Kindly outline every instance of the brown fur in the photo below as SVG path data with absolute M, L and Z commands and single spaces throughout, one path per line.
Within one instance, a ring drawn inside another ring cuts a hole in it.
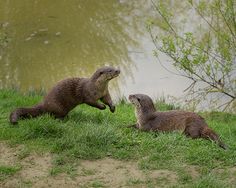
M 226 147 L 215 132 L 209 128 L 205 121 L 202 117 L 197 114 L 192 112 L 180 111 L 172 110 L 174 111 L 160 112 L 156 111 L 152 100 L 149 96 L 141 94 L 134 95 L 129 95 L 129 99 L 133 105 L 134 104 L 136 112 L 137 124 L 133 125 L 135 128 L 146 131 L 164 131 L 162 132 L 178 130 L 183 131 L 184 134 L 194 139 L 197 138 L 203 138 L 212 140 L 216 142 L 222 148 L 226 149 Z
M 109 106 L 111 112 L 115 112 L 115 107 L 112 102 L 108 89 L 108 82 L 115 77 L 119 75 L 120 71 L 111 67 L 102 67 L 95 72 L 90 78 L 69 78 L 61 81 L 54 86 L 45 97 L 41 103 L 30 108 L 18 108 L 10 114 L 10 121 L 12 124 L 16 124 L 20 118 L 24 118 L 35 117 L 45 113 L 53 114 L 57 118 L 64 118 L 68 113 L 70 111 L 79 104 L 85 103 L 89 105 L 97 108 L 103 110 L 106 108 L 105 104 Z M 104 104 L 96 102 L 100 99 Z

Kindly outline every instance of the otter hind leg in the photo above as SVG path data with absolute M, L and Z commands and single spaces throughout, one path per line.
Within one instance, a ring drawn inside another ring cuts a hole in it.
M 106 109 L 106 106 L 103 104 L 99 103 L 96 101 L 87 101 L 86 104 L 88 104 L 88 105 L 99 109 L 102 110 Z
M 51 113 L 51 115 L 58 119 L 63 120 L 67 114 L 63 113 Z
M 191 121 L 186 127 L 184 131 L 184 133 L 185 135 L 194 139 L 197 138 L 203 138 L 205 139 L 214 141 L 217 144 L 222 148 L 225 149 L 227 149 L 227 146 L 222 142 L 217 134 L 206 125 L 201 123 L 197 121 Z
M 192 124 L 187 125 L 184 131 L 184 133 L 187 137 L 191 137 L 193 139 L 199 138 L 200 136 L 200 131 L 198 127 L 194 126 L 194 123 L 190 123 Z

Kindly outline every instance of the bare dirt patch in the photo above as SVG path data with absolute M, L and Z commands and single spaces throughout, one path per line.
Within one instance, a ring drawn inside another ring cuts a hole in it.
M 193 179 L 197 179 L 200 175 L 198 167 L 191 165 L 186 165 L 186 169 L 185 167 L 186 170 L 185 170 Z
M 5 143 L 0 142 L 0 165 L 7 165 L 11 166 L 15 164 L 17 160 L 17 152 L 15 148 L 11 148 Z
M 1 141 L 0 146 L 0 165 L 7 165 L 11 166 L 16 165 L 21 166 L 21 170 L 11 177 L 7 179 L 0 183 L 0 187 L 6 188 L 23 187 L 34 187 L 38 188 L 49 187 L 55 188 L 62 187 L 128 187 L 143 187 L 147 181 L 155 181 L 161 178 L 167 179 L 171 184 L 177 182 L 177 177 L 176 173 L 171 171 L 165 170 L 156 170 L 147 172 L 139 170 L 137 162 L 121 161 L 109 158 L 98 160 L 92 161 L 86 160 L 82 160 L 77 168 L 77 174 L 74 178 L 66 174 L 60 174 L 52 177 L 49 173 L 52 166 L 52 155 L 47 153 L 48 154 L 29 153 L 31 154 L 22 159 L 19 156 L 24 148 L 23 146 L 11 147 Z
M 82 161 L 80 166 L 83 167 L 78 170 L 86 170 L 91 171 L 96 173 L 91 175 L 85 176 L 78 176 L 77 179 L 78 181 L 82 182 L 86 181 L 92 183 L 92 181 L 99 181 L 104 183 L 102 184 L 109 185 L 114 187 L 118 187 L 125 186 L 130 179 L 139 179 L 140 181 L 144 181 L 145 179 L 145 174 L 141 171 L 138 168 L 136 163 L 132 162 L 125 162 L 113 159 L 108 158 L 104 159 L 95 161 Z
M 23 149 L 23 146 L 19 146 L 12 148 L 8 146 L 8 145 L 4 143 L 0 143 L 0 153 L 1 151 L 0 160 L 0 165 L 7 166 L 12 166 L 16 165 L 21 167 L 21 170 L 18 172 L 13 176 L 2 182 L 0 182 L 0 187 L 21 187 L 23 183 L 24 184 L 33 184 L 39 180 L 43 178 L 47 178 L 48 176 L 49 171 L 52 167 L 51 162 L 51 156 L 50 154 L 46 154 L 42 155 L 35 153 L 33 153 L 29 156 L 21 160 L 19 158 L 20 153 Z
M 19 174 L 27 180 L 31 180 L 33 179 L 47 177 L 50 169 L 52 168 L 51 161 L 51 156 L 50 154 L 40 155 L 36 154 L 32 154 L 26 158 L 21 162 L 22 168 L 22 169 Z
M 236 183 L 236 167 L 230 167 L 232 168 L 228 168 L 222 169 L 224 168 L 220 169 L 214 169 L 212 172 L 213 174 L 223 177 L 226 175 L 227 175 L 228 182 L 229 182 L 233 185 L 235 185 Z
M 49 177 L 41 180 L 34 184 L 34 187 L 42 187 L 46 186 L 55 187 L 89 187 L 144 187 L 148 180 L 149 181 L 155 180 L 162 178 L 166 178 L 170 186 L 177 181 L 177 176 L 174 172 L 166 170 L 159 170 L 151 171 L 147 172 L 139 170 L 136 162 L 126 162 L 113 159 L 109 158 L 104 158 L 106 159 L 91 161 L 85 160 L 81 161 L 78 167 L 77 172 L 77 176 L 73 178 L 68 177 L 68 175 L 62 174 L 55 177 Z

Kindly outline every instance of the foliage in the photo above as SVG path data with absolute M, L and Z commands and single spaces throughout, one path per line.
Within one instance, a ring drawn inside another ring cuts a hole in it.
M 217 100 L 222 96 L 226 98 L 226 103 L 219 105 L 219 107 L 227 108 L 231 103 L 231 107 L 235 107 L 234 105 L 236 97 L 236 41 L 236 12 L 235 5 L 233 0 L 214 0 L 209 2 L 208 0 L 196 1 L 188 0 L 190 1 L 184 1 L 179 5 L 188 11 L 186 11 L 187 20 L 184 20 L 182 26 L 180 21 L 176 21 L 177 14 L 167 1 L 152 1 L 153 6 L 160 17 L 157 18 L 163 20 L 158 22 L 153 19 L 149 19 L 147 26 L 149 32 L 156 47 L 155 54 L 157 57 L 160 51 L 165 54 L 173 60 L 173 64 L 178 71 L 179 75 L 186 77 L 192 80 L 192 82 L 186 90 L 189 95 L 193 95 L 193 98 L 199 102 L 202 99 L 210 96 Z M 194 27 L 194 31 L 186 31 L 189 26 L 186 22 L 197 22 L 197 24 L 190 24 Z M 160 29 L 165 32 L 161 34 Z M 195 20 L 191 18 L 195 16 Z

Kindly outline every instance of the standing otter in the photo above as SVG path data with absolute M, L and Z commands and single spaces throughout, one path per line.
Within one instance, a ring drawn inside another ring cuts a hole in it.
M 208 126 L 202 117 L 195 113 L 191 112 L 182 111 L 178 111 L 172 110 L 174 111 L 160 112 L 156 111 L 152 100 L 149 96 L 142 94 L 137 94 L 133 95 L 130 95 L 129 98 L 130 101 L 135 107 L 137 122 L 137 124 L 131 126 L 138 129 L 146 131 L 165 131 L 182 130 L 185 135 L 190 137 L 194 139 L 195 138 L 201 138 L 210 139 L 217 143 L 221 148 L 226 149 L 225 145 L 220 139 L 218 135 L 212 130 Z
M 109 106 L 111 112 L 115 112 L 115 107 L 112 102 L 108 89 L 108 82 L 112 79 L 116 77 L 120 74 L 120 70 L 109 67 L 102 67 L 97 70 L 90 78 L 69 78 L 61 81 L 54 86 L 45 97 L 43 101 L 37 105 L 30 108 L 18 108 L 10 114 L 10 121 L 12 124 L 16 124 L 20 118 L 26 118 L 35 117 L 45 113 L 49 113 L 57 118 L 64 118 L 68 113 L 70 111 L 79 104 L 85 103 L 93 107 L 103 110 L 106 108 L 105 104 Z M 100 99 L 104 103 L 104 104 L 100 103 L 96 102 Z

